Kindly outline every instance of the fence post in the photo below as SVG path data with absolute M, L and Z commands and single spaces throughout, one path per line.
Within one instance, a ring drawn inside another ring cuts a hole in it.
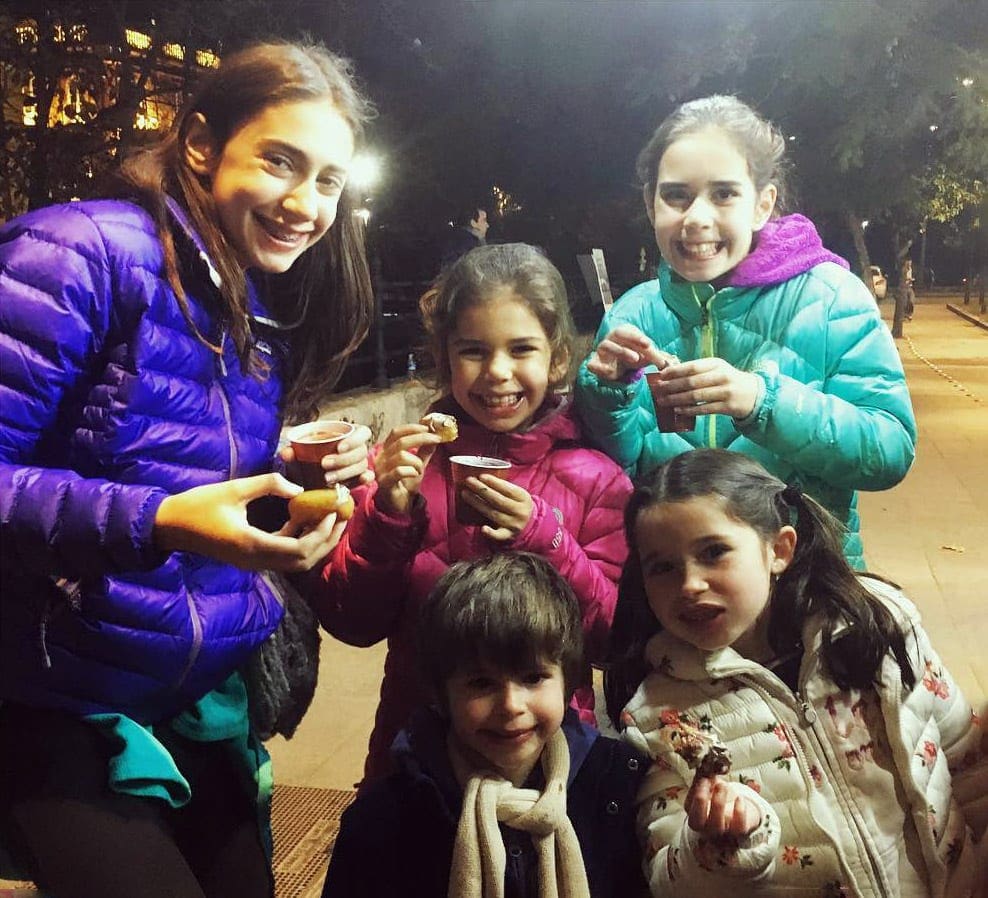
M 374 382 L 374 387 L 384 389 L 390 385 L 387 373 L 387 360 L 384 337 L 383 288 L 379 255 L 376 250 L 372 253 L 371 266 L 371 273 L 374 296 L 375 357 L 376 363 L 376 370 Z

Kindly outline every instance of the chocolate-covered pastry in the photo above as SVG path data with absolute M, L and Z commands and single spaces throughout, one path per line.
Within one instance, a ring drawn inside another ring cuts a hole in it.
M 432 432 L 438 435 L 443 443 L 454 441 L 458 436 L 458 425 L 455 417 L 442 413 L 434 412 L 426 415 L 421 419 L 421 423 L 429 427 Z
M 714 743 L 702 758 L 697 767 L 696 776 L 710 778 L 716 776 L 725 776 L 730 772 L 731 766 L 730 754 L 725 746 Z

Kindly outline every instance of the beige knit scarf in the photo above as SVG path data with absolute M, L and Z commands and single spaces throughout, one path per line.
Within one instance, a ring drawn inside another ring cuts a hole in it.
M 541 759 L 546 782 L 544 791 L 517 788 L 510 782 L 491 772 L 472 770 L 456 752 L 451 752 L 454 769 L 461 782 L 465 781 L 463 807 L 457 830 L 448 893 L 449 898 L 503 898 L 506 863 L 505 848 L 497 822 L 529 833 L 536 849 L 539 867 L 538 876 L 540 898 L 589 898 L 589 889 L 581 851 L 575 831 L 566 811 L 566 789 L 570 763 L 568 744 L 561 729 L 547 741 Z

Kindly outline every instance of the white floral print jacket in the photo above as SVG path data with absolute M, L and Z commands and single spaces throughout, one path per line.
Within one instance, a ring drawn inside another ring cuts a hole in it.
M 912 862 L 909 874 L 935 898 L 961 898 L 973 894 L 979 879 L 977 854 L 961 804 L 983 802 L 988 793 L 988 761 L 980 754 L 980 722 L 939 660 L 920 624 L 918 611 L 898 590 L 868 577 L 863 582 L 889 606 L 903 627 L 918 683 L 906 694 L 897 664 L 889 656 L 881 666 L 879 687 L 862 693 L 875 709 L 878 730 L 884 730 L 900 803 L 861 793 L 859 771 L 869 762 L 870 740 L 850 751 L 830 726 L 848 699 L 824 672 L 820 655 L 822 619 L 810 620 L 804 629 L 804 652 L 796 695 L 769 670 L 728 648 L 707 654 L 663 632 L 652 638 L 645 649 L 652 671 L 621 714 L 625 738 L 656 761 L 639 794 L 639 828 L 652 895 L 667 898 L 814 896 L 833 898 L 900 895 L 897 867 L 905 853 L 901 844 L 882 847 L 876 835 L 889 812 L 911 820 Z M 743 785 L 763 813 L 761 827 L 733 845 L 707 840 L 688 827 L 682 802 L 695 774 L 685 759 L 697 737 L 715 739 L 728 746 L 733 762 L 728 778 Z M 858 714 L 861 700 L 845 710 Z

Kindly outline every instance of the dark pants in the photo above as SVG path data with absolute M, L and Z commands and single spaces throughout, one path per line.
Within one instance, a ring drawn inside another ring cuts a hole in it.
M 107 780 L 111 744 L 95 727 L 64 713 L 8 704 L 0 706 L 0 837 L 17 863 L 54 898 L 272 898 L 273 876 L 260 837 L 255 804 L 223 743 L 199 743 L 169 734 L 166 746 L 193 790 L 189 804 L 174 810 L 162 800 L 120 794 L 110 790 Z

